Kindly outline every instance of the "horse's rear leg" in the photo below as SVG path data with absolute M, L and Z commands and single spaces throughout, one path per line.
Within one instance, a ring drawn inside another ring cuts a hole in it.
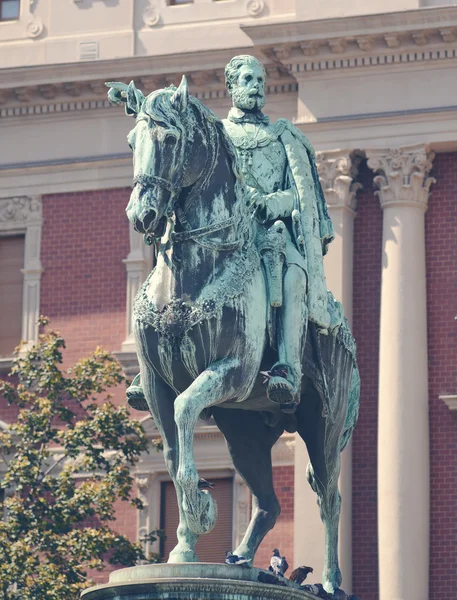
M 298 432 L 307 445 L 310 462 L 307 473 L 308 480 L 312 488 L 317 493 L 317 500 L 320 510 L 320 515 L 325 527 L 325 558 L 322 582 L 325 589 L 328 593 L 332 593 L 341 586 L 342 577 L 338 561 L 338 533 L 341 499 L 338 487 L 338 480 L 340 472 L 340 438 L 334 424 L 330 424 L 322 415 L 322 405 L 316 392 L 314 391 L 302 398 L 301 404 L 297 412 Z
M 175 399 L 175 420 L 178 434 L 179 452 L 179 466 L 177 476 L 177 484 L 180 488 L 182 493 L 182 505 L 185 511 L 188 525 L 195 534 L 207 533 L 214 527 L 217 516 L 217 509 L 210 492 L 198 490 L 198 474 L 195 463 L 193 449 L 194 428 L 201 413 L 207 407 L 219 404 L 227 399 L 239 396 L 243 380 L 241 363 L 239 359 L 231 358 L 226 358 L 211 365 L 197 377 L 187 389 Z
M 280 513 L 280 506 L 274 491 L 272 474 L 271 449 L 274 444 L 282 433 L 282 429 L 268 427 L 263 423 L 261 415 L 257 412 L 216 407 L 213 412 L 214 418 L 219 428 L 227 440 L 229 450 L 235 467 L 247 484 L 253 495 L 253 512 L 248 528 L 238 548 L 234 549 L 234 554 L 244 556 L 252 561 L 259 546 L 266 534 L 273 528 Z

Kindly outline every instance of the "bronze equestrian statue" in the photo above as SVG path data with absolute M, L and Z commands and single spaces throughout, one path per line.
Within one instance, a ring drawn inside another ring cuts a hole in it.
M 163 438 L 165 462 L 177 492 L 179 509 L 178 544 L 170 554 L 169 562 L 197 562 L 195 547 L 198 536 L 213 529 L 218 511 L 209 489 L 200 489 L 193 451 L 194 428 L 201 415 L 212 417 L 225 437 L 234 465 L 254 495 L 252 518 L 242 542 L 232 553 L 252 561 L 259 545 L 281 512 L 272 481 L 271 448 L 284 431 L 298 432 L 307 445 L 310 459 L 306 475 L 317 496 L 326 536 L 326 547 L 323 585 L 330 594 L 342 585 L 338 559 L 339 490 L 340 454 L 352 435 L 358 413 L 360 381 L 356 364 L 355 345 L 340 305 L 327 290 L 322 260 L 334 233 L 317 173 L 314 150 L 305 136 L 286 119 L 272 125 L 262 111 L 265 101 L 265 71 L 261 63 L 249 55 L 232 58 L 226 69 L 226 83 L 234 103 L 227 120 L 221 122 L 198 100 L 189 94 L 185 76 L 178 88 L 172 86 L 144 96 L 133 84 L 108 83 L 110 100 L 125 103 L 126 113 L 135 117 L 135 125 L 127 139 L 134 155 L 134 182 L 126 214 L 148 243 L 157 244 L 157 263 L 134 301 L 134 329 L 141 374 L 127 392 L 132 406 L 149 409 Z

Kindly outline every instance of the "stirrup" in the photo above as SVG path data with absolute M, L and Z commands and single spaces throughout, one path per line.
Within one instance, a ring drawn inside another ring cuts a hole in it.
M 279 405 L 281 411 L 289 414 L 294 413 L 300 402 L 299 395 L 293 384 L 288 378 L 291 369 L 288 364 L 280 363 L 276 363 L 268 373 L 268 378 L 266 392 L 268 399 L 272 402 Z

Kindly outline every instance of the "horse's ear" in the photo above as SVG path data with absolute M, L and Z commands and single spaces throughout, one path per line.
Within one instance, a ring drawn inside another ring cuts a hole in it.
M 142 92 L 137 89 L 133 81 L 131 81 L 127 89 L 126 108 L 127 113 L 132 115 L 136 117 L 140 111 L 145 98 Z
M 179 112 L 183 112 L 187 109 L 189 98 L 189 91 L 186 77 L 183 74 L 181 82 L 179 86 L 171 98 L 171 103 L 174 108 Z

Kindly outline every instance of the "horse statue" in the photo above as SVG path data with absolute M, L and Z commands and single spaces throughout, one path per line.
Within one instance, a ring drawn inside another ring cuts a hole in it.
M 342 580 L 338 562 L 338 529 L 340 505 L 338 486 L 341 452 L 351 437 L 358 413 L 359 385 L 354 343 L 346 322 L 335 335 L 320 335 L 311 321 L 308 325 L 304 354 L 300 404 L 294 414 L 284 414 L 276 403 L 268 401 L 260 372 L 275 362 L 276 351 L 268 334 L 268 313 L 275 310 L 268 302 L 264 271 L 255 241 L 257 224 L 233 146 L 222 125 L 212 112 L 190 93 L 184 76 L 180 86 L 157 90 L 146 97 L 131 83 L 122 89 L 127 112 L 137 119 L 127 138 L 134 157 L 133 189 L 126 211 L 136 230 L 158 245 L 156 265 L 136 297 L 134 309 L 134 334 L 146 402 L 163 440 L 165 462 L 176 489 L 179 508 L 178 545 L 170 552 L 169 563 L 196 562 L 195 545 L 199 535 L 207 533 L 215 526 L 218 510 L 209 490 L 200 488 L 193 450 L 194 428 L 201 415 L 211 416 L 226 439 L 234 465 L 253 494 L 253 512 L 246 534 L 233 555 L 245 557 L 250 563 L 267 532 L 272 529 L 281 511 L 273 486 L 271 448 L 285 430 L 298 433 L 306 443 L 310 458 L 306 475 L 316 495 L 325 527 L 326 544 L 323 585 L 330 594 L 340 587 Z

